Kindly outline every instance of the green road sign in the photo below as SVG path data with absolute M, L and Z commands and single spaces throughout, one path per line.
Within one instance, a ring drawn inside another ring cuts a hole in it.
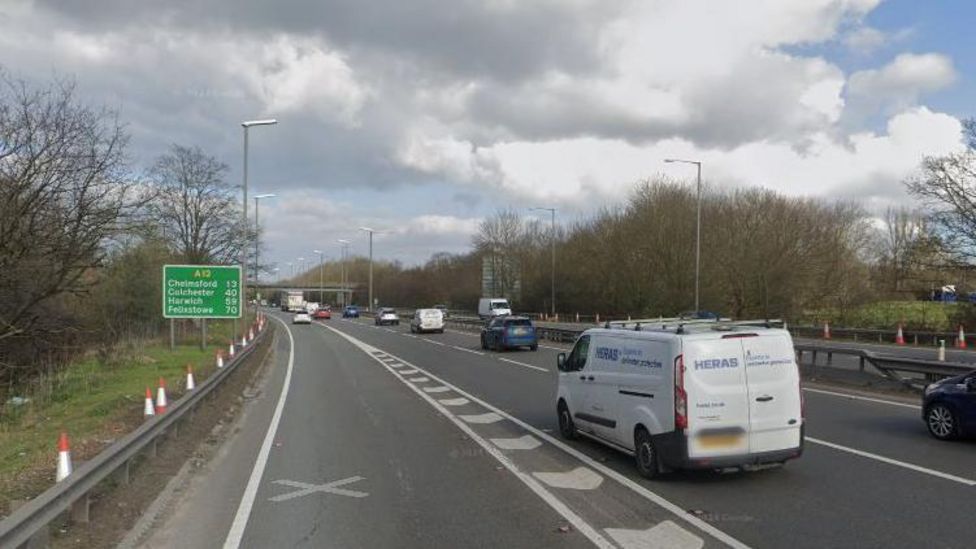
M 162 294 L 163 316 L 167 318 L 239 318 L 241 314 L 241 268 L 237 266 L 195 265 L 164 265 Z

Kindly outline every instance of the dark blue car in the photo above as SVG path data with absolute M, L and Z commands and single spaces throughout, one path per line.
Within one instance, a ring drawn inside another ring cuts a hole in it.
M 360 313 L 358 307 L 354 305 L 349 305 L 344 308 L 342 315 L 343 318 L 360 318 Z
M 922 414 L 930 433 L 938 439 L 945 440 L 969 436 L 976 436 L 976 371 L 966 374 L 942 380 L 926 387 L 923 401 Z
M 539 347 L 535 328 L 529 318 L 520 316 L 501 316 L 490 320 L 481 331 L 481 343 L 482 349 L 504 350 L 522 347 L 527 347 L 534 351 Z

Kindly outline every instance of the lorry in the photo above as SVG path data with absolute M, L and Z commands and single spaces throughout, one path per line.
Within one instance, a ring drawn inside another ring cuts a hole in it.
M 478 314 L 480 319 L 488 319 L 503 315 L 512 315 L 511 307 L 507 299 L 501 298 L 480 298 L 478 308 Z
M 286 298 L 287 310 L 291 312 L 304 311 L 305 303 L 302 291 L 288 291 Z

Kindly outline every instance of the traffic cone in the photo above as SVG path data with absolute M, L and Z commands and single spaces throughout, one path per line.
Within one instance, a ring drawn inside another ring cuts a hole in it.
M 901 323 L 899 323 L 898 326 L 895 341 L 896 345 L 905 345 L 905 341 L 903 332 L 903 328 Z
M 823 332 L 823 338 L 826 339 L 831 339 L 831 334 L 830 329 L 829 322 L 825 321 L 824 323 Z
M 965 338 L 965 334 L 964 329 L 962 324 L 959 325 L 957 344 L 958 349 L 964 349 L 967 347 Z
M 157 390 L 156 409 L 156 414 L 161 414 L 165 413 L 167 407 L 167 403 L 165 387 L 165 381 L 162 377 L 159 380 L 159 386 Z
M 154 416 L 155 414 L 154 405 L 151 390 L 147 385 L 145 395 L 144 416 L 147 417 Z
M 598 326 L 600 323 L 600 316 L 598 312 L 595 316 L 595 322 Z
M 61 432 L 58 443 L 58 455 L 56 481 L 59 482 L 63 480 L 72 473 L 72 464 L 69 443 L 67 435 L 65 432 Z
M 218 368 L 222 368 L 224 366 L 223 353 L 221 350 L 218 350 L 216 354 L 216 365 Z
M 195 384 L 191 365 L 188 364 L 186 367 L 186 390 L 189 391 L 195 389 Z
M 249 330 L 248 336 L 248 340 L 253 340 L 254 338 L 254 332 L 253 328 Z
M 235 354 L 234 344 L 232 340 L 229 344 L 229 349 L 228 354 L 229 358 L 233 358 Z

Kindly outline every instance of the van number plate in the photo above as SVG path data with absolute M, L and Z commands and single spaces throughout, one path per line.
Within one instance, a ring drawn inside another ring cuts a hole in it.
M 733 447 L 739 445 L 742 440 L 742 435 L 738 434 L 725 434 L 721 435 L 711 435 L 699 436 L 698 439 L 699 445 L 703 448 L 718 448 Z

